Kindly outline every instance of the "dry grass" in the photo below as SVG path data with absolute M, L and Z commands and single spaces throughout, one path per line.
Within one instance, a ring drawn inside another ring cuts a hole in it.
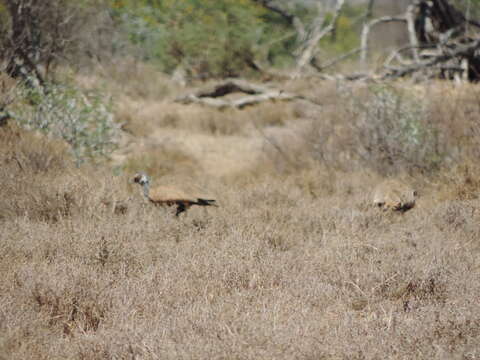
M 200 178 L 205 170 L 197 158 L 179 148 L 153 145 L 145 152 L 133 153 L 121 176 L 113 176 L 107 168 L 73 167 L 63 144 L 9 126 L 0 128 L 0 324 L 0 357 L 11 359 L 363 359 L 478 359 L 480 338 L 480 242 L 480 169 L 467 159 L 478 138 L 458 136 L 452 131 L 446 147 L 458 146 L 458 151 L 449 157 L 443 170 L 414 173 L 407 166 L 396 170 L 419 190 L 420 198 L 415 208 L 403 214 L 378 212 L 370 203 L 370 190 L 383 178 L 368 159 L 355 157 L 348 136 L 355 134 L 346 125 L 353 120 L 331 95 L 322 111 L 315 116 L 313 109 L 292 107 L 288 116 L 269 104 L 257 112 L 214 115 L 217 122 L 258 116 L 259 128 L 289 156 L 288 160 L 270 143 L 266 142 L 266 154 L 243 176 L 201 179 L 216 195 L 220 208 L 193 208 L 184 216 L 174 218 L 173 210 L 151 207 L 127 181 L 133 171 L 148 170 L 157 180 L 160 175 Z M 178 113 L 175 122 L 166 125 L 164 115 L 153 121 L 151 130 L 172 128 L 223 138 L 231 130 L 211 131 L 204 125 L 190 125 L 204 116 L 191 109 Z M 475 115 L 464 110 L 433 112 L 436 107 L 448 105 L 438 100 L 429 110 L 436 114 L 441 129 L 446 123 L 454 130 L 472 122 Z M 310 127 L 294 127 L 310 120 L 318 133 L 307 132 Z M 242 124 L 232 132 L 253 136 Z M 460 96 L 471 107 L 474 101 Z M 458 167 L 450 167 L 451 161 L 459 161 Z M 318 138 L 327 147 L 318 148 Z
M 198 105 L 186 106 L 169 102 L 135 101 L 124 100 L 118 104 L 117 119 L 124 123 L 127 131 L 137 136 L 144 136 L 156 128 L 182 129 L 193 132 L 218 136 L 231 135 L 248 135 L 258 127 L 273 126 L 283 126 L 289 120 L 295 117 L 292 107 L 287 104 L 264 104 L 244 110 L 228 109 L 222 111 Z
M 347 171 L 366 169 L 388 176 L 394 176 L 401 173 L 417 174 L 421 172 L 425 175 L 436 173 L 444 165 L 450 166 L 478 158 L 479 141 L 478 118 L 480 91 L 472 85 L 455 86 L 437 82 L 416 86 L 409 83 L 385 84 L 349 84 L 316 83 L 311 79 L 287 85 L 292 89 L 319 102 L 323 106 L 315 106 L 304 103 L 298 103 L 292 106 L 294 114 L 297 118 L 305 120 L 296 128 L 290 127 L 292 136 L 289 141 L 283 141 L 275 135 L 271 137 L 280 149 L 296 162 L 308 163 L 312 158 L 330 167 Z
M 134 156 L 129 158 L 123 167 L 124 172 L 128 174 L 133 174 L 141 171 L 145 172 L 154 177 L 164 177 L 174 173 L 177 177 L 182 175 L 193 177 L 200 175 L 202 170 L 198 163 L 190 156 L 180 149 L 170 148 L 164 145 L 162 146 L 154 146 L 144 152 L 140 152 Z
M 82 72 L 74 74 L 74 77 L 79 84 L 87 88 L 103 88 L 116 98 L 122 100 L 125 98 L 139 100 L 163 99 L 180 91 L 181 87 L 172 82 L 168 76 L 159 72 L 152 66 L 141 62 L 133 58 L 124 57 L 122 58 L 112 58 L 111 61 L 104 64 L 98 64 L 96 68 L 89 68 Z

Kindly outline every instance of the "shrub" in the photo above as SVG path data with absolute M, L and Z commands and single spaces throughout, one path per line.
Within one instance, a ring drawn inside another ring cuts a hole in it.
M 392 88 L 382 86 L 371 89 L 372 93 L 366 103 L 357 103 L 353 105 L 360 110 L 355 126 L 358 134 L 358 153 L 376 168 L 385 169 L 386 164 L 388 168 L 399 167 L 429 169 L 438 167 L 442 154 L 437 151 L 437 132 L 428 122 L 425 103 L 420 104 L 413 99 Z
M 304 135 L 305 141 L 314 159 L 327 165 L 348 170 L 355 168 L 361 169 L 370 168 L 384 175 L 403 172 L 435 170 L 439 168 L 448 152 L 448 146 L 440 136 L 444 125 L 433 121 L 430 114 L 428 101 L 417 102 L 414 97 L 399 89 L 382 85 L 358 89 L 337 89 L 335 102 L 324 109 L 321 118 L 312 122 L 312 126 Z
M 13 114 L 19 124 L 28 129 L 36 129 L 52 136 L 65 140 L 71 147 L 72 152 L 78 164 L 87 159 L 92 159 L 107 156 L 114 147 L 117 127 L 114 123 L 109 101 L 103 95 L 96 91 L 84 91 L 72 85 L 49 84 L 44 90 L 37 88 L 19 87 L 18 93 L 21 103 L 16 105 Z
M 206 1 L 200 2 L 191 0 L 182 2 L 172 1 L 165 1 L 160 4 L 124 5 L 114 2 L 114 13 L 120 19 L 131 41 L 145 50 L 144 59 L 153 60 L 164 70 L 168 72 L 173 71 L 178 65 L 182 65 L 196 77 L 221 76 L 230 76 L 248 67 L 247 63 L 252 56 L 255 44 L 260 41 L 263 34 L 263 27 L 258 6 L 242 1 L 225 0 L 221 1 Z
M 363 8 L 358 6 L 347 5 L 343 8 L 343 12 L 337 20 L 336 33 L 331 36 L 327 36 L 320 41 L 322 52 L 327 54 L 328 56 L 332 56 L 332 54 L 342 54 L 354 48 L 359 46 L 359 35 L 360 27 L 358 21 L 354 21 L 362 16 Z M 330 13 L 326 17 L 326 23 L 330 23 L 330 22 L 334 14 Z

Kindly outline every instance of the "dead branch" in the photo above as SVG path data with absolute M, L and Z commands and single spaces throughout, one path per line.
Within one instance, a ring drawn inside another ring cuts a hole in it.
M 293 14 L 290 13 L 273 2 L 269 0 L 252 0 L 262 6 L 266 9 L 276 13 L 286 20 L 289 25 L 293 26 L 297 33 L 298 41 L 304 41 L 306 36 L 306 32 L 305 27 L 299 18 Z
M 193 103 L 198 104 L 205 105 L 221 109 L 228 108 L 236 108 L 241 109 L 251 105 L 253 105 L 270 100 L 288 100 L 303 99 L 303 97 L 294 94 L 284 93 L 277 91 L 274 91 L 266 93 L 257 95 L 253 95 L 234 100 L 222 100 L 214 98 L 200 98 L 192 94 L 187 95 L 181 98 L 176 99 L 175 101 L 184 104 L 189 104 Z
M 315 74 L 315 78 L 316 77 L 323 80 L 336 81 L 353 81 L 351 82 L 360 81 L 370 81 L 375 82 L 381 79 L 376 75 L 368 73 L 358 72 L 354 72 L 356 73 L 344 74 L 336 74 L 332 75 L 324 74 Z
M 324 23 L 323 20 L 319 21 L 323 16 L 323 14 L 319 15 L 315 21 L 315 24 L 312 31 L 303 47 L 303 50 L 298 58 L 297 63 L 297 68 L 294 77 L 297 77 L 301 72 L 305 66 L 311 62 L 314 56 L 314 50 L 322 38 L 334 30 L 344 4 L 344 0 L 337 0 L 335 9 L 333 17 L 331 21 L 327 26 L 323 27 Z
M 316 58 L 312 59 L 311 64 L 317 71 L 321 72 L 325 70 L 325 69 L 334 65 L 358 53 L 362 51 L 362 47 L 358 47 L 339 56 L 329 60 L 322 64 L 318 64 Z
M 470 19 L 457 9 L 447 0 L 417 0 L 409 5 L 405 14 L 397 17 L 384 17 L 372 20 L 363 27 L 361 40 L 363 51 L 360 59 L 365 63 L 367 56 L 367 48 L 369 33 L 372 27 L 382 22 L 400 21 L 406 23 L 406 30 L 408 34 L 409 45 L 400 47 L 390 54 L 383 65 L 387 71 L 381 78 L 386 79 L 402 77 L 421 71 L 425 72 L 428 77 L 434 76 L 443 78 L 478 81 L 480 77 L 480 54 L 477 41 L 480 39 L 480 35 L 477 29 L 469 29 L 468 25 L 476 26 L 477 21 Z M 403 56 L 408 49 L 410 56 Z M 400 65 L 392 66 L 394 60 Z
M 402 67 L 389 67 L 389 72 L 382 77 L 383 79 L 392 78 L 396 78 L 405 76 L 424 69 L 429 68 L 435 65 L 446 62 L 452 59 L 459 57 L 465 56 L 469 56 L 473 53 L 480 48 L 480 39 L 478 39 L 466 45 L 458 45 L 457 49 L 451 50 L 446 50 L 439 55 L 434 57 L 430 60 L 416 63 L 406 66 Z
M 377 25 L 381 23 L 394 22 L 401 22 L 406 23 L 407 21 L 406 16 L 402 15 L 397 16 L 385 16 L 371 20 L 370 22 L 364 24 L 361 35 L 361 54 L 360 59 L 363 64 L 365 64 L 367 59 L 368 44 L 369 36 L 371 29 Z
M 260 85 L 251 83 L 243 80 L 231 79 L 206 89 L 201 89 L 196 92 L 179 97 L 173 101 L 184 104 L 192 104 L 192 103 L 210 106 L 221 109 L 228 108 L 236 108 L 240 109 L 263 102 L 270 101 L 288 101 L 300 99 L 318 105 L 316 102 L 303 96 L 296 94 L 284 92 L 283 90 L 273 89 Z M 249 95 L 236 99 L 220 99 L 218 98 L 234 93 L 243 93 Z
M 367 5 L 365 13 L 363 17 L 364 18 L 364 22 L 368 22 L 372 16 L 374 3 L 375 3 L 375 0 L 369 0 Z
M 208 88 L 202 89 L 195 93 L 194 95 L 200 98 L 206 97 L 215 98 L 238 92 L 252 95 L 256 94 L 260 94 L 266 92 L 267 88 L 263 86 L 238 79 L 228 79 L 225 81 Z
M 415 30 L 415 6 L 413 5 L 409 5 L 407 9 L 405 17 L 407 22 L 407 27 L 409 40 L 415 62 L 419 62 L 420 60 L 418 51 L 418 47 L 419 45 Z
M 383 66 L 388 68 L 394 60 L 397 60 L 400 64 L 405 65 L 410 65 L 410 62 L 402 56 L 402 52 L 409 50 L 413 50 L 414 46 L 410 45 L 406 45 L 406 46 L 401 47 L 392 51 L 385 61 L 383 65 Z M 415 51 L 429 49 L 435 49 L 435 47 L 426 45 L 428 46 L 417 46 L 415 47 Z M 422 52 L 422 56 L 426 53 Z

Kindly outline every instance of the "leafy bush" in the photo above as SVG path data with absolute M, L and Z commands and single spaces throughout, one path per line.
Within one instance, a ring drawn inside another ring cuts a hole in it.
M 390 167 L 412 167 L 424 169 L 429 169 L 437 167 L 442 156 L 437 150 L 437 131 L 427 123 L 426 103 L 420 104 L 413 99 L 391 88 L 382 86 L 374 89 L 367 102 L 355 105 L 361 110 L 355 125 L 357 129 L 359 145 L 359 153 L 370 162 L 383 169 Z
M 193 77 L 201 78 L 218 76 L 222 77 L 231 76 L 247 71 L 252 67 L 254 59 L 273 63 L 284 62 L 286 58 L 292 58 L 291 54 L 294 46 L 295 35 L 290 26 L 279 16 L 250 1 L 244 0 L 190 0 L 182 1 L 168 0 L 160 2 L 144 1 L 112 0 L 113 17 L 122 24 L 130 40 L 144 50 L 144 59 L 153 60 L 165 71 L 170 72 L 181 64 Z
M 265 10 L 249 1 L 227 0 L 218 1 L 214 0 L 201 1 L 191 0 L 178 2 L 173 0 L 169 0 L 156 4 L 141 2 L 134 5 L 124 1 L 114 1 L 113 8 L 114 17 L 120 19 L 132 42 L 144 49 L 144 58 L 148 60 L 155 60 L 164 71 L 173 71 L 178 65 L 182 65 L 196 77 L 219 76 L 229 76 L 246 69 L 257 49 L 258 44 L 266 40 L 265 27 L 261 16 Z
M 275 66 L 287 66 L 293 63 L 295 50 L 298 46 L 296 33 L 283 17 L 252 1 L 244 0 L 193 0 L 177 1 L 173 0 L 155 1 L 111 0 L 113 16 L 128 35 L 129 40 L 143 50 L 143 59 L 157 63 L 163 71 L 172 72 L 178 66 L 182 66 L 193 78 L 226 77 L 249 73 L 257 61 Z M 361 6 L 345 6 L 343 15 L 338 19 L 336 41 L 329 37 L 321 42 L 322 49 L 328 54 L 347 51 L 358 44 L 358 34 L 354 20 L 361 14 Z M 317 14 L 310 5 L 297 3 L 295 7 L 291 5 L 289 11 L 299 17 L 306 25 L 311 23 Z M 331 21 L 333 14 L 327 12 L 325 19 L 327 24 Z
M 24 128 L 39 130 L 54 137 L 63 138 L 70 146 L 78 164 L 85 160 L 105 156 L 113 149 L 117 126 L 114 123 L 109 101 L 97 91 L 84 91 L 72 85 L 49 84 L 43 91 L 39 88 L 19 88 L 19 96 L 22 101 L 13 111 L 13 115 Z
M 437 122 L 433 117 L 429 101 L 418 101 L 410 94 L 400 89 L 382 85 L 377 85 L 366 88 L 348 88 L 340 87 L 336 90 L 331 90 L 336 96 L 333 104 L 324 108 L 322 115 L 315 120 L 304 136 L 309 151 L 315 160 L 329 166 L 346 170 L 370 168 L 383 175 L 390 175 L 401 172 L 426 172 L 438 169 L 446 159 L 452 147 L 442 136 L 445 128 L 445 122 Z
M 359 39 L 360 24 L 357 19 L 361 17 L 364 10 L 363 7 L 350 5 L 346 4 L 343 9 L 342 15 L 340 15 L 337 21 L 337 26 L 334 40 L 332 36 L 328 36 L 322 39 L 320 43 L 322 51 L 329 56 L 333 54 L 339 54 L 344 53 L 354 48 L 359 46 L 360 37 Z M 326 17 L 327 24 L 331 21 L 333 14 L 329 13 Z

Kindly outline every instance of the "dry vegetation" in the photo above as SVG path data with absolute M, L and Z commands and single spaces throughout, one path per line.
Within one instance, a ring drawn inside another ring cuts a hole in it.
M 129 94 L 117 102 L 119 121 L 126 121 L 132 134 L 116 164 L 116 177 L 108 166 L 75 168 L 64 144 L 18 128 L 12 124 L 0 128 L 0 279 L 0 358 L 23 359 L 478 359 L 480 355 L 480 198 L 480 169 L 474 160 L 478 155 L 479 90 L 472 86 L 456 88 L 436 83 L 425 88 L 403 83 L 391 89 L 372 87 L 347 88 L 333 84 L 300 81 L 286 86 L 321 100 L 322 108 L 301 104 L 268 104 L 246 110 L 219 112 L 207 108 L 172 106 L 165 95 L 140 100 L 139 83 L 128 84 Z M 175 219 L 172 209 L 155 208 L 146 203 L 128 179 L 137 170 L 147 170 L 155 180 L 188 181 L 213 193 L 221 206 L 213 209 L 194 209 Z M 370 203 L 369 194 L 375 184 L 389 175 L 404 178 L 417 187 L 420 197 L 416 207 L 403 214 L 377 211 Z

